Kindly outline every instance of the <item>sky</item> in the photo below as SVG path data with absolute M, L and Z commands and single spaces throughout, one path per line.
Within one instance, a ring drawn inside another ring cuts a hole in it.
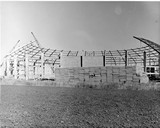
M 39 2 L 35 1 L 19 2 L 21 1 L 16 2 L 10 1 L 9 2 L 1 1 L 0 4 L 1 34 L 1 43 L 0 47 L 1 51 L 1 60 L 4 55 L 8 54 L 15 44 L 20 40 L 19 46 L 24 45 L 34 40 L 33 36 L 31 34 L 32 31 L 40 43 L 42 47 L 54 49 L 65 50 L 96 50 L 94 51 L 103 50 L 110 50 L 125 49 L 134 48 L 138 47 L 142 45 L 140 42 L 133 38 L 133 36 L 136 36 L 145 38 L 160 44 L 160 2 L 122 2 L 104 1 L 100 2 L 92 1 L 71 2 L 63 1 L 65 2 L 51 1 L 45 2 L 41 1 Z

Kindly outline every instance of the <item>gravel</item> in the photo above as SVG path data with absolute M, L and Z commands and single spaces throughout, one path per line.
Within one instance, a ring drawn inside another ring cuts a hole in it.
M 155 90 L 117 90 L 109 90 L 80 88 L 54 87 L 35 86 L 31 86 L 1 85 L 1 95 L 0 116 L 0 120 L 1 128 L 8 128 L 12 127 L 19 128 L 57 128 L 62 128 L 66 127 L 71 128 L 101 128 L 138 127 L 151 127 L 158 128 L 160 125 L 160 92 Z

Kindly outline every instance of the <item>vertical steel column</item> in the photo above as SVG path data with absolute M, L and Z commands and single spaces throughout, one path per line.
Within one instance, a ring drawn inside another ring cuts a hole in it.
M 29 58 L 27 53 L 25 56 L 25 77 L 27 81 L 29 78 Z
M 103 61 L 103 65 L 105 68 L 106 64 L 106 56 L 105 58 L 106 52 L 104 50 Z
M 44 78 L 44 53 L 41 53 L 41 78 Z
M 33 64 L 33 76 L 35 80 L 35 74 L 36 76 L 35 71 L 36 67 L 35 66 L 35 61 Z
M 60 63 L 59 67 L 61 67 L 62 62 L 63 52 L 60 52 L 60 56 L 58 57 L 60 57 L 59 60 L 60 58 Z
M 125 67 L 129 66 L 128 65 L 128 52 L 129 51 L 125 50 Z
M 160 55 L 159 53 L 158 59 L 159 71 L 159 77 L 160 75 Z
M 146 72 L 146 52 L 144 50 L 143 57 L 144 59 L 143 64 L 144 68 L 144 72 Z
M 14 59 L 14 78 L 17 79 L 17 56 L 15 54 Z
M 8 78 L 11 74 L 10 69 L 10 57 L 7 57 L 7 76 Z
M 150 48 L 149 50 L 149 67 L 151 65 L 151 61 L 150 54 Z
M 103 65 L 105 68 L 105 55 L 103 55 Z
M 83 56 L 80 56 L 80 64 L 82 68 L 83 66 Z
M 6 78 L 7 74 L 7 59 L 5 57 L 5 59 L 4 63 L 5 61 L 4 66 L 4 75 Z

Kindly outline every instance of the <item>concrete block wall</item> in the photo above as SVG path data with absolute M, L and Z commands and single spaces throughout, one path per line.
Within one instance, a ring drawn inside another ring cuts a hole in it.
M 118 67 L 113 67 L 109 66 L 107 67 L 84 67 L 66 68 L 56 68 L 55 70 L 55 74 L 56 82 L 58 85 L 59 86 L 75 86 L 79 84 L 94 85 L 100 85 L 104 83 L 133 83 L 138 84 L 140 81 L 140 72 L 136 66 Z

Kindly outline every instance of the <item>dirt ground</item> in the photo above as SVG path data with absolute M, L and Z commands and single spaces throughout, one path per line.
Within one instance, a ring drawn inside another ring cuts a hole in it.
M 20 128 L 67 128 L 103 128 L 140 127 L 151 127 L 155 128 L 160 126 L 160 92 L 153 90 L 148 91 L 144 90 L 113 90 L 78 88 L 52 87 L 32 86 L 21 86 L 1 85 L 1 95 L 0 116 L 0 120 L 1 128 L 13 128 L 11 127 Z

